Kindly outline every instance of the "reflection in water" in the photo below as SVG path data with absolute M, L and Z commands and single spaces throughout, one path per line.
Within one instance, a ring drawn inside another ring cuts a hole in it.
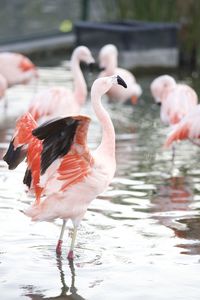
M 186 240 L 186 242 L 175 246 L 189 250 L 187 251 L 181 251 L 182 254 L 200 254 L 200 230 L 199 232 L 200 224 L 200 217 L 187 217 L 187 211 L 190 212 L 190 205 L 193 200 L 193 194 L 190 182 L 184 177 L 178 176 L 180 177 L 172 177 L 166 180 L 164 185 L 159 185 L 158 190 L 156 197 L 153 197 L 152 202 L 154 205 L 151 212 L 154 212 L 153 218 L 155 218 L 162 224 L 173 230 L 176 237 Z M 188 243 L 187 240 L 199 240 L 196 242 Z M 182 213 L 185 212 L 186 216 Z
M 191 218 L 186 218 L 178 220 L 179 222 L 185 226 L 185 230 L 181 230 L 178 228 L 174 228 L 175 234 L 179 237 L 185 239 L 186 241 L 185 243 L 181 243 L 177 244 L 177 248 L 178 247 L 185 249 L 185 251 L 181 251 L 181 254 L 186 254 L 195 255 L 200 254 L 200 230 L 199 232 L 200 224 L 200 217 L 189 217 Z M 188 241 L 193 241 L 190 243 L 188 243 Z
M 154 205 L 152 209 L 153 212 L 155 212 L 180 211 L 178 210 L 184 211 L 189 209 L 189 205 L 193 199 L 193 194 L 191 186 L 191 183 L 185 177 L 181 176 L 177 177 L 172 177 L 165 180 L 164 179 L 164 184 L 159 185 L 157 191 L 156 196 L 152 198 L 152 202 Z
M 67 260 L 58 257 L 55 265 L 55 241 L 58 231 L 59 220 L 52 223 L 33 223 L 18 211 L 26 209 L 30 201 L 27 197 L 22 182 L 25 165 L 19 166 L 14 173 L 9 171 L 4 161 L 0 160 L 0 222 L 1 227 L 0 234 L 1 245 L 0 254 L 0 276 L 1 298 L 7 300 L 35 299 L 84 299 L 81 295 L 90 300 L 114 299 L 119 300 L 146 299 L 155 300 L 175 299 L 179 299 L 184 285 L 184 296 L 181 300 L 199 299 L 199 283 L 193 268 L 199 268 L 200 240 L 199 228 L 200 224 L 200 169 L 196 168 L 200 164 L 199 148 L 187 143 L 179 145 L 175 162 L 176 177 L 171 176 L 171 151 L 163 150 L 162 146 L 166 137 L 166 130 L 160 125 L 159 109 L 149 97 L 149 84 L 153 78 L 147 77 L 141 79 L 144 90 L 143 99 L 134 107 L 126 105 L 120 106 L 105 102 L 113 120 L 116 131 L 117 169 L 116 175 L 108 191 L 92 203 L 86 215 L 78 236 L 76 264 L 76 277 L 73 264 L 68 264 Z M 7 115 L 3 115 L 0 102 L 0 159 L 5 151 L 13 131 L 16 118 L 28 107 L 30 96 L 32 97 L 32 88 L 29 90 L 18 86 L 8 90 L 9 104 Z M 71 76 L 64 67 L 50 68 L 40 68 L 41 76 L 38 89 L 57 84 L 64 86 L 70 84 Z M 100 140 L 101 132 L 88 100 L 83 113 L 91 116 L 92 120 L 89 135 L 90 148 L 94 149 Z
M 25 296 L 27 296 L 33 300 L 38 300 L 42 299 L 51 300 L 55 299 L 66 300 L 74 299 L 75 300 L 82 300 L 86 299 L 84 298 L 77 293 L 78 291 L 76 287 L 75 286 L 75 271 L 74 262 L 71 260 L 69 260 L 69 265 L 68 263 L 70 274 L 71 272 L 71 283 L 68 287 L 65 281 L 65 274 L 63 270 L 62 257 L 62 256 L 57 255 L 57 266 L 59 271 L 60 279 L 62 285 L 61 289 L 61 293 L 59 295 L 52 297 L 46 297 L 40 292 L 34 292 L 35 288 L 33 286 L 23 287 L 24 290 L 28 291 L 28 294 L 26 291 Z

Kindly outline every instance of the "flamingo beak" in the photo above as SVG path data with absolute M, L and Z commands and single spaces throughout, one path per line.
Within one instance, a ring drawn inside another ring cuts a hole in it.
M 94 62 L 92 62 L 88 64 L 89 72 L 94 72 L 96 70 L 97 66 L 98 65 Z
M 107 68 L 103 67 L 100 67 L 102 66 L 98 65 L 98 70 L 101 72 L 105 70 Z
M 118 75 L 117 76 L 117 82 L 118 84 L 124 86 L 122 87 L 127 88 L 127 85 L 123 79 Z
M 99 72 L 101 72 L 105 70 L 106 68 L 105 64 L 106 65 L 107 64 L 100 62 L 97 66 Z

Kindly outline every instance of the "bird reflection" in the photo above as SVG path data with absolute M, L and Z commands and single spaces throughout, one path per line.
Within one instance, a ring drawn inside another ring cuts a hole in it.
M 85 298 L 84 298 L 77 293 L 78 291 L 76 287 L 75 286 L 75 269 L 74 265 L 73 260 L 69 260 L 69 269 L 71 273 L 71 285 L 69 286 L 66 284 L 65 279 L 65 274 L 63 270 L 62 260 L 62 256 L 57 255 L 57 266 L 60 274 L 60 278 L 62 286 L 61 288 L 61 292 L 59 295 L 52 297 L 46 297 L 40 292 L 34 292 L 35 287 L 33 286 L 27 286 L 23 288 L 29 291 L 28 292 L 28 293 L 24 295 L 27 296 L 31 299 L 34 300 L 39 300 L 43 299 L 50 300 L 76 300 L 85 300 Z
M 186 226 L 186 230 L 180 230 L 179 228 L 175 228 L 174 231 L 177 237 L 184 239 L 191 241 L 187 243 L 186 242 L 177 244 L 176 246 L 185 250 L 181 250 L 181 253 L 184 254 L 195 255 L 199 255 L 200 253 L 200 234 L 199 230 L 200 226 L 200 217 L 198 216 L 199 217 L 183 218 L 185 219 L 178 221 L 181 223 L 185 225 Z
M 190 241 L 190 242 L 183 241 L 185 242 L 176 245 L 176 247 L 183 249 L 182 254 L 200 254 L 200 235 L 199 233 L 200 217 L 189 217 L 177 215 L 176 212 L 185 211 L 191 211 L 190 205 L 193 199 L 193 194 L 191 184 L 185 177 L 172 177 L 167 179 L 164 185 L 160 185 L 158 189 L 157 195 L 152 199 L 153 206 L 151 211 L 154 213 L 153 218 L 157 219 L 161 224 L 173 230 L 176 237 Z
M 158 189 L 157 193 L 155 197 L 153 197 L 152 202 L 154 205 L 152 209 L 153 212 L 157 212 L 178 211 L 184 211 L 189 210 L 189 206 L 191 202 L 193 199 L 193 194 L 190 183 L 185 177 L 180 176 L 178 177 L 172 177 L 167 179 L 164 184 L 160 185 Z

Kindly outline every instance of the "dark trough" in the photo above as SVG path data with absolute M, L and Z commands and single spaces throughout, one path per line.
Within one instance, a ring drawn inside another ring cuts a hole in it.
M 122 62 L 126 65 L 124 56 L 136 58 L 134 65 L 154 65 L 161 64 L 175 66 L 178 62 L 179 41 L 178 34 L 181 26 L 176 23 L 162 23 L 152 22 L 132 21 L 110 22 L 99 23 L 95 22 L 85 22 L 81 21 L 74 24 L 74 30 L 76 37 L 76 44 L 78 45 L 83 44 L 89 47 L 90 49 L 98 51 L 104 44 L 112 43 L 116 45 L 120 51 L 122 56 L 121 58 Z M 140 53 L 141 60 L 137 57 Z M 158 58 L 162 55 L 161 59 Z

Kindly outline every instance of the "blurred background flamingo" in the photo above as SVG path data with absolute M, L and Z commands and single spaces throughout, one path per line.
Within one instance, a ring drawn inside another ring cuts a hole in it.
M 161 120 L 164 125 L 172 126 L 180 122 L 184 116 L 186 116 L 193 108 L 197 106 L 198 102 L 198 97 L 195 91 L 189 86 L 185 84 L 177 84 L 174 78 L 168 75 L 162 75 L 153 80 L 150 86 L 150 89 L 156 103 L 161 104 L 160 115 Z M 172 150 L 172 163 L 174 163 L 175 153 L 175 145 L 173 145 Z
M 161 103 L 161 109 L 160 113 L 161 121 L 166 125 L 173 125 L 177 123 L 197 105 L 198 101 L 198 97 L 195 91 L 189 86 L 185 84 L 177 84 L 175 80 L 172 76 L 166 75 L 162 75 L 153 80 L 150 86 L 151 92 L 154 98 L 156 103 Z
M 58 218 L 64 219 L 59 240 L 57 246 L 57 253 L 61 253 L 61 248 L 66 221 L 71 218 L 74 228 L 68 259 L 73 259 L 73 254 L 77 230 L 90 202 L 96 198 L 96 196 L 106 190 L 114 175 L 116 166 L 115 153 L 115 133 L 113 125 L 109 115 L 103 107 L 101 103 L 101 98 L 114 84 L 119 84 L 126 88 L 126 84 L 120 76 L 111 76 L 97 79 L 93 84 L 91 90 L 91 99 L 93 108 L 98 119 L 102 127 L 102 139 L 98 148 L 90 154 L 87 144 L 87 135 L 90 119 L 85 116 L 79 116 L 60 118 L 54 121 L 49 121 L 33 130 L 29 130 L 29 141 L 31 141 L 33 135 L 42 141 L 42 150 L 40 144 L 38 149 L 29 148 L 27 154 L 27 158 L 30 158 L 33 165 L 36 157 L 40 156 L 41 162 L 36 167 L 41 176 L 38 187 L 45 189 L 46 198 L 41 203 L 39 198 L 32 206 L 25 211 L 26 215 L 31 217 L 35 221 L 49 221 Z M 21 145 L 20 137 L 17 129 L 17 135 L 14 139 L 14 149 L 12 140 L 7 153 L 4 158 L 11 166 L 17 150 Z M 25 118 L 21 125 L 27 128 L 30 124 L 30 120 Z M 31 185 L 33 173 L 29 169 L 29 184 Z M 20 135 L 27 135 L 24 129 Z
M 7 52 L 4 52 L 0 53 L 0 73 L 4 76 L 7 81 L 8 87 L 10 87 L 17 84 L 26 84 L 30 82 L 33 78 L 38 78 L 38 72 L 36 67 L 29 58 L 23 55 L 18 53 Z
M 114 74 L 117 74 L 122 77 L 126 81 L 127 85 L 127 89 L 125 91 L 122 87 L 118 86 L 113 86 L 107 93 L 107 94 L 111 100 L 115 101 L 124 102 L 128 100 L 131 100 L 132 104 L 136 104 L 139 97 L 141 96 L 142 92 L 141 86 L 137 83 L 135 78 L 133 74 L 129 71 L 125 69 L 121 68 L 118 67 L 118 51 L 116 46 L 112 44 L 108 44 L 101 48 L 101 49 L 99 53 L 99 65 L 103 70 L 99 75 L 99 77 L 110 76 Z
M 165 142 L 165 147 L 168 147 L 173 143 L 177 141 L 185 140 L 189 140 L 193 143 L 199 146 L 200 146 L 200 105 L 198 105 L 183 118 L 180 123 L 179 123 L 174 127 L 172 129 L 170 133 Z
M 82 72 L 80 66 L 80 62 L 84 62 L 89 65 L 94 63 L 94 59 L 90 51 L 87 47 L 83 46 L 78 46 L 73 52 L 71 58 L 71 68 L 74 86 L 73 90 L 65 87 L 54 86 L 40 92 L 35 95 L 32 100 L 29 107 L 29 111 L 32 115 L 35 120 L 41 122 L 48 118 L 48 119 L 59 116 L 67 116 L 75 115 L 79 114 L 81 109 L 85 102 L 87 97 L 87 86 Z

